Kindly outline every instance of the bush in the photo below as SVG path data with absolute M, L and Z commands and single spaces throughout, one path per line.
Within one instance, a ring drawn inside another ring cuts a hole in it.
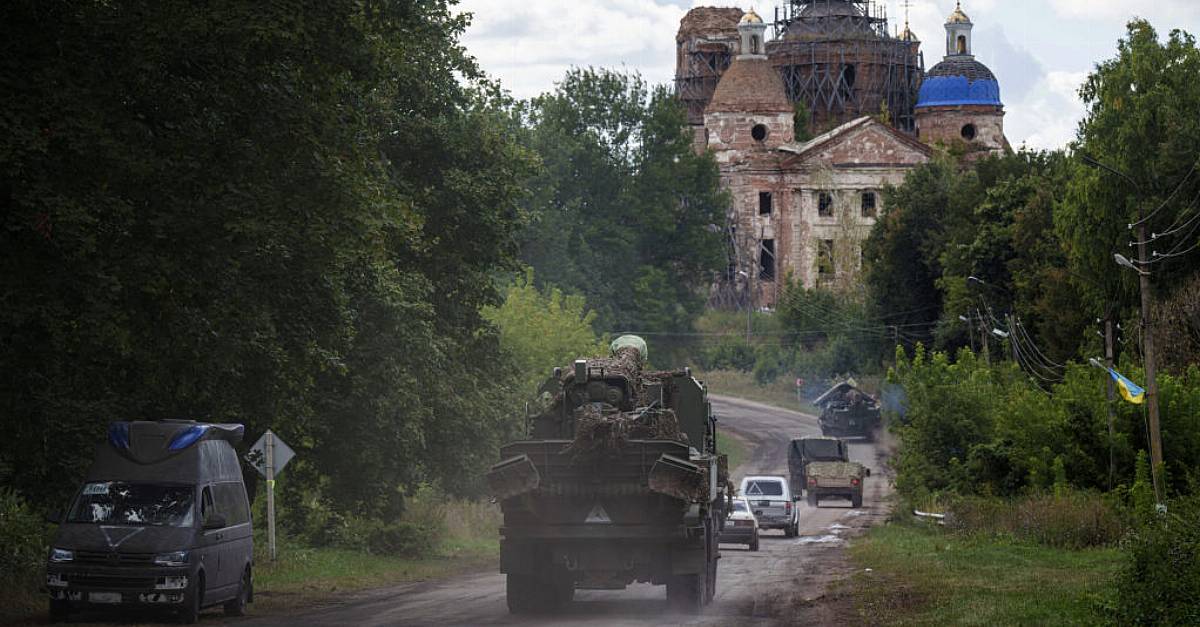
M 440 543 L 442 532 L 440 528 L 405 521 L 388 523 L 379 520 L 354 517 L 345 517 L 343 524 L 335 532 L 332 544 L 340 548 L 361 551 L 372 554 L 405 557 L 421 557 L 433 553 Z
M 1172 501 L 1168 513 L 1137 527 L 1126 542 L 1127 562 L 1117 581 L 1117 596 L 1118 622 L 1124 624 L 1200 625 L 1200 541 L 1200 494 Z
M 1006 536 L 1018 541 L 1030 542 L 1054 548 L 1075 549 L 1114 545 L 1120 541 L 1127 528 L 1118 509 L 1098 494 L 1061 491 L 1055 494 L 1041 494 L 1011 500 L 992 498 L 966 497 L 957 498 L 950 503 L 946 523 L 948 530 L 963 535 Z
M 45 525 L 41 519 L 15 491 L 9 488 L 0 488 L 0 582 L 8 583 L 29 578 L 32 573 L 39 573 L 43 567 L 47 550 Z

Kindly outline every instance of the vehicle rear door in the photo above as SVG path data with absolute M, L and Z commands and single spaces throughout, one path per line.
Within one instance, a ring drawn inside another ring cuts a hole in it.
M 758 518 L 773 521 L 786 519 L 789 515 L 786 505 L 788 501 L 783 489 L 782 481 L 771 479 L 762 479 L 749 481 L 743 495 L 750 503 L 755 514 Z

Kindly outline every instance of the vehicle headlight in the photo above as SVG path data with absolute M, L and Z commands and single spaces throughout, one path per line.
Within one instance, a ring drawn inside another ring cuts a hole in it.
M 189 551 L 176 551 L 172 552 L 156 555 L 154 559 L 154 565 L 159 566 L 183 566 L 187 564 L 189 560 Z
M 74 560 L 74 552 L 70 550 L 58 548 L 52 548 L 49 557 L 49 561 L 53 563 L 59 563 L 70 562 Z

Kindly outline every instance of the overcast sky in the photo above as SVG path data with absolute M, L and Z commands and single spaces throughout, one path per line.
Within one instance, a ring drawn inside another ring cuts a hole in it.
M 1013 145 L 1056 149 L 1071 139 L 1084 110 L 1075 92 L 1095 63 L 1115 55 L 1117 39 L 1123 35 L 1126 21 L 1135 15 L 1149 19 L 1162 37 L 1176 27 L 1200 35 L 1200 0 L 963 0 L 963 8 L 975 24 L 973 46 L 976 58 L 988 65 L 1000 80 L 1002 100 L 1006 106 L 1006 134 Z M 736 2 L 713 0 L 460 0 L 460 9 L 475 15 L 463 42 L 484 68 L 516 97 L 527 98 L 551 89 L 570 66 L 624 67 L 639 72 L 653 83 L 671 83 L 674 73 L 674 39 L 681 18 L 692 6 L 733 6 L 755 9 L 766 18 L 781 1 Z M 911 26 L 922 43 L 927 69 L 944 57 L 944 24 L 956 0 L 913 0 L 910 15 Z M 902 25 L 904 12 L 898 0 L 882 0 L 894 27 Z

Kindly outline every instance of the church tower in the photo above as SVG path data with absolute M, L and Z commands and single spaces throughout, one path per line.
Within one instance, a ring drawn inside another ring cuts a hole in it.
M 972 39 L 973 24 L 959 4 L 946 22 L 946 55 L 943 60 L 928 71 L 920 90 L 915 112 L 919 139 L 928 144 L 958 145 L 966 147 L 969 156 L 1001 152 L 1011 149 L 1003 132 L 1004 107 L 1000 99 L 1000 90 L 998 82 L 990 70 L 973 56 Z
M 743 15 L 738 25 L 739 51 L 721 78 L 705 111 L 706 145 L 715 152 L 718 162 L 728 162 L 738 153 L 768 152 L 794 139 L 794 109 L 787 96 L 782 79 L 767 58 L 765 37 L 766 23 L 752 10 Z

